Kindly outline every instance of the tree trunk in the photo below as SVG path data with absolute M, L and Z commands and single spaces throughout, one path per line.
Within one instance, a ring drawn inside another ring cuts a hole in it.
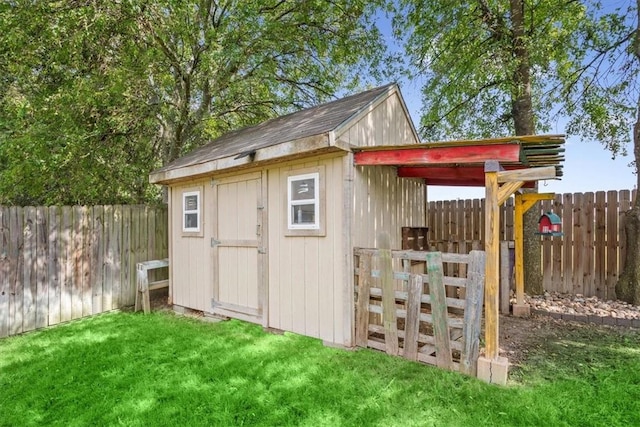
M 510 0 L 510 5 L 513 42 L 513 52 L 516 62 L 516 67 L 513 78 L 514 86 L 514 92 L 512 96 L 512 113 L 516 135 L 535 135 L 535 129 L 531 90 L 529 53 L 525 43 L 524 20 L 524 0 Z M 540 238 L 536 233 L 538 226 L 539 216 L 535 205 L 524 214 L 523 229 L 524 238 L 523 245 L 524 277 L 525 292 L 535 295 L 543 293 L 542 275 L 541 271 Z M 530 192 L 537 192 L 537 184 L 535 190 L 524 190 Z

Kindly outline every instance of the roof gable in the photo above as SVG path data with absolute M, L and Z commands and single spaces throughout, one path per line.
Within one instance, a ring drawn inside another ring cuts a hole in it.
M 257 125 L 230 132 L 151 173 L 151 182 L 163 182 L 162 176 L 167 172 L 259 150 L 286 142 L 295 141 L 315 136 L 326 134 L 343 125 L 381 97 L 385 97 L 397 89 L 397 85 L 393 83 L 333 101 L 269 120 Z

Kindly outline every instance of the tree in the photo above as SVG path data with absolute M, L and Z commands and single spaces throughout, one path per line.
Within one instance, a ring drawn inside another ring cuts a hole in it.
M 148 172 L 226 131 L 262 121 L 267 118 L 329 99 L 339 90 L 348 90 L 359 84 L 358 72 L 366 63 L 375 66 L 383 51 L 379 34 L 367 17 L 373 6 L 362 0 L 318 1 L 268 0 L 257 2 L 230 0 L 179 0 L 101 2 L 97 1 L 35 2 L 20 0 L 0 5 L 0 203 L 102 203 L 141 202 L 158 196 L 147 183 Z
M 569 131 L 600 142 L 615 155 L 626 152 L 627 144 L 632 143 L 634 160 L 632 166 L 637 178 L 636 186 L 640 189 L 640 176 L 637 169 L 640 164 L 640 87 L 637 82 L 640 72 L 640 0 L 630 0 L 605 9 L 601 3 L 595 2 L 588 11 L 590 25 L 586 27 L 582 36 L 584 48 L 588 53 L 582 66 L 568 74 L 574 83 L 564 89 L 563 97 L 572 100 L 565 105 L 572 118 L 569 127 Z M 616 297 L 635 305 L 640 305 L 640 201 L 637 197 L 632 208 L 624 215 L 626 254 L 624 268 L 615 287 Z
M 406 51 L 426 82 L 423 88 L 423 114 L 421 120 L 421 131 L 429 140 L 476 137 L 488 137 L 505 134 L 528 135 L 547 130 L 549 126 L 551 113 L 560 101 L 558 93 L 553 87 L 563 87 L 571 83 L 565 77 L 564 70 L 575 70 L 586 54 L 578 44 L 579 30 L 584 23 L 585 7 L 578 2 L 567 0 L 477 0 L 453 3 L 445 0 L 401 0 L 395 12 L 394 29 L 399 37 L 408 32 L 405 44 Z M 525 288 L 527 292 L 537 294 L 542 292 L 539 239 L 536 234 L 538 216 L 532 208 L 525 216 L 524 229 Z

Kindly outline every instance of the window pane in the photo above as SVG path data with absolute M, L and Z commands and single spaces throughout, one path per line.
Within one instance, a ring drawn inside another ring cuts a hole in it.
M 315 204 L 303 204 L 301 205 L 291 206 L 292 211 L 291 212 L 292 224 L 315 224 Z
M 291 182 L 291 200 L 300 200 L 315 199 L 315 178 L 309 178 L 307 179 L 296 180 Z
M 186 213 L 185 216 L 185 221 L 184 228 L 198 228 L 198 217 L 197 213 Z
M 185 196 L 185 210 L 197 210 L 198 206 L 198 196 L 196 195 L 187 195 L 189 196 Z

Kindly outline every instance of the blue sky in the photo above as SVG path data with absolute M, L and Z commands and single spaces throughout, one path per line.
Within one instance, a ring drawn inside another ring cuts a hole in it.
M 569 137 L 565 145 L 564 175 L 561 180 L 552 180 L 540 183 L 540 192 L 568 193 L 634 189 L 637 180 L 629 163 L 633 160 L 631 156 L 618 156 L 614 159 L 609 151 L 605 149 L 603 145 L 593 141 L 584 141 L 577 137 Z M 442 200 L 476 198 L 484 198 L 484 188 L 472 187 L 446 187 L 430 186 L 428 190 L 429 200 Z M 398 80 L 400 87 L 414 124 L 418 125 L 420 121 L 420 111 L 422 106 L 420 94 L 420 82 L 404 80 Z M 389 48 L 393 50 L 401 49 L 391 35 L 390 21 L 380 12 L 377 16 L 377 22 L 381 31 L 385 37 Z M 629 0 L 607 0 L 604 5 L 606 10 L 629 5 Z M 557 126 L 549 133 L 558 134 L 565 134 L 564 121 L 560 119 Z M 632 154 L 632 146 L 627 146 L 628 151 Z

